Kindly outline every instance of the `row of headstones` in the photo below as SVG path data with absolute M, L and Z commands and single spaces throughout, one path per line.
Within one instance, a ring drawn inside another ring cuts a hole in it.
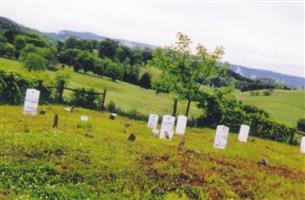
M 184 135 L 185 133 L 187 122 L 187 117 L 182 115 L 177 116 L 177 123 L 175 131 L 174 130 L 175 120 L 176 118 L 170 115 L 164 115 L 162 118 L 160 132 L 157 128 L 158 124 L 159 116 L 155 114 L 149 114 L 148 127 L 151 128 L 154 134 L 159 134 L 160 138 L 164 139 L 171 140 L 174 134 L 175 133 L 179 135 Z M 35 89 L 26 89 L 26 95 L 24 105 L 23 114 L 35 116 L 38 108 L 40 93 L 40 91 Z M 217 126 L 214 144 L 214 148 L 225 149 L 227 142 L 229 132 L 229 128 L 223 125 Z M 242 142 L 246 142 L 249 134 L 250 127 L 246 125 L 242 125 L 239 134 L 238 139 Z M 301 142 L 301 153 L 305 153 L 305 137 L 302 137 Z M 81 121 L 88 121 L 88 116 L 81 116 Z
M 159 118 L 160 117 L 156 114 L 150 114 L 149 117 L 147 127 L 151 129 L 152 129 L 152 133 L 155 135 L 160 135 L 158 136 L 162 139 L 172 140 L 174 134 L 182 135 L 186 134 L 185 133 L 187 122 L 187 117 L 180 114 L 177 118 L 177 122 L 175 132 L 174 131 L 175 119 L 176 118 L 170 115 L 163 115 L 162 118 L 161 126 L 160 131 L 157 129 Z M 216 129 L 216 132 L 214 142 L 214 148 L 221 149 L 225 149 L 227 144 L 229 133 L 229 127 L 222 125 L 218 125 Z M 241 125 L 240 130 L 238 136 L 238 140 L 241 142 L 247 142 L 250 129 L 251 128 L 247 125 L 242 124 L 244 125 Z M 302 137 L 301 142 L 300 151 L 305 154 L 305 137 Z

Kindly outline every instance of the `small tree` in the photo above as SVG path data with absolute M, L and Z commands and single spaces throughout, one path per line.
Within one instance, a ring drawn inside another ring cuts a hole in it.
M 121 79 L 123 75 L 123 70 L 120 64 L 118 63 L 109 62 L 106 70 L 107 76 L 108 76 L 113 80 L 111 81 L 116 81 L 117 79 Z
M 47 65 L 47 61 L 43 57 L 38 54 L 33 53 L 29 53 L 26 58 L 24 62 L 26 67 L 29 71 L 36 70 L 41 70 L 46 69 Z
M 139 84 L 140 86 L 145 88 L 147 89 L 151 88 L 151 76 L 150 74 L 146 72 L 146 73 L 143 74 L 139 80 Z
M 185 114 L 188 116 L 191 102 L 197 99 L 197 95 L 200 91 L 200 89 L 204 82 L 216 72 L 216 66 L 223 54 L 223 48 L 219 47 L 212 53 L 208 52 L 206 48 L 202 45 L 198 44 L 196 53 L 194 55 L 191 51 L 191 41 L 189 37 L 179 32 L 177 35 L 178 40 L 175 45 L 171 47 L 163 49 L 159 48 L 154 52 L 153 57 L 151 64 L 159 68 L 162 72 L 159 81 L 153 86 L 157 91 L 161 91 L 155 86 L 160 86 L 162 89 L 167 88 L 171 92 L 178 94 L 182 99 L 186 99 L 188 102 L 186 112 Z

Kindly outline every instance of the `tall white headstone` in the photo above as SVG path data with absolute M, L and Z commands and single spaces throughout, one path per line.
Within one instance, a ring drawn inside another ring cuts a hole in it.
M 148 122 L 147 127 L 152 129 L 156 129 L 158 124 L 159 116 L 155 114 L 151 114 L 150 113 Z
M 241 125 L 238 138 L 239 140 L 239 141 L 243 142 L 247 142 L 249 132 L 250 128 L 249 126 L 242 124 L 244 125 Z
M 214 144 L 214 148 L 223 149 L 225 149 L 227 142 L 228 138 L 229 128 L 223 125 L 218 125 L 217 128 L 215 138 Z
M 187 122 L 187 117 L 183 115 L 179 115 L 177 119 L 176 132 L 176 134 L 180 135 L 184 135 L 185 133 Z
M 162 118 L 162 120 L 160 132 L 160 138 L 163 139 L 171 140 L 173 136 L 174 132 L 174 129 L 175 117 L 174 117 L 170 115 L 164 115 Z
M 38 105 L 39 103 L 40 91 L 35 89 L 27 89 L 26 91 L 26 95 L 24 103 L 23 113 L 26 115 L 30 115 L 35 116 L 37 111 Z
M 301 153 L 304 153 L 305 155 L 305 136 L 303 136 L 301 140 L 301 144 L 300 149 Z

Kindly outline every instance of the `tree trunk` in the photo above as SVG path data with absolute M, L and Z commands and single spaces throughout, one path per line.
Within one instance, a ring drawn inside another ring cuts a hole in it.
M 188 99 L 186 111 L 185 115 L 188 117 L 191 103 L 191 101 L 192 100 Z
M 62 80 L 58 82 L 57 89 L 57 101 L 60 103 L 64 102 L 63 101 L 63 93 L 64 89 L 65 81 L 62 81 Z

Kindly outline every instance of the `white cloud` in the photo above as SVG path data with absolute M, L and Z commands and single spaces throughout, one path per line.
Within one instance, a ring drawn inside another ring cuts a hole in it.
M 193 39 L 194 43 L 204 43 L 210 50 L 220 45 L 225 47 L 225 60 L 232 63 L 256 68 L 265 69 L 301 76 L 305 76 L 304 67 L 304 3 L 244 3 L 220 2 L 216 3 L 195 1 L 134 1 L 92 1 L 79 0 L 73 1 L 69 0 L 55 1 L 2 0 L 2 14 L 22 24 L 42 31 L 51 32 L 67 29 L 79 31 L 89 31 L 115 38 L 120 38 L 163 46 L 168 45 L 175 41 L 176 32 L 185 32 Z

